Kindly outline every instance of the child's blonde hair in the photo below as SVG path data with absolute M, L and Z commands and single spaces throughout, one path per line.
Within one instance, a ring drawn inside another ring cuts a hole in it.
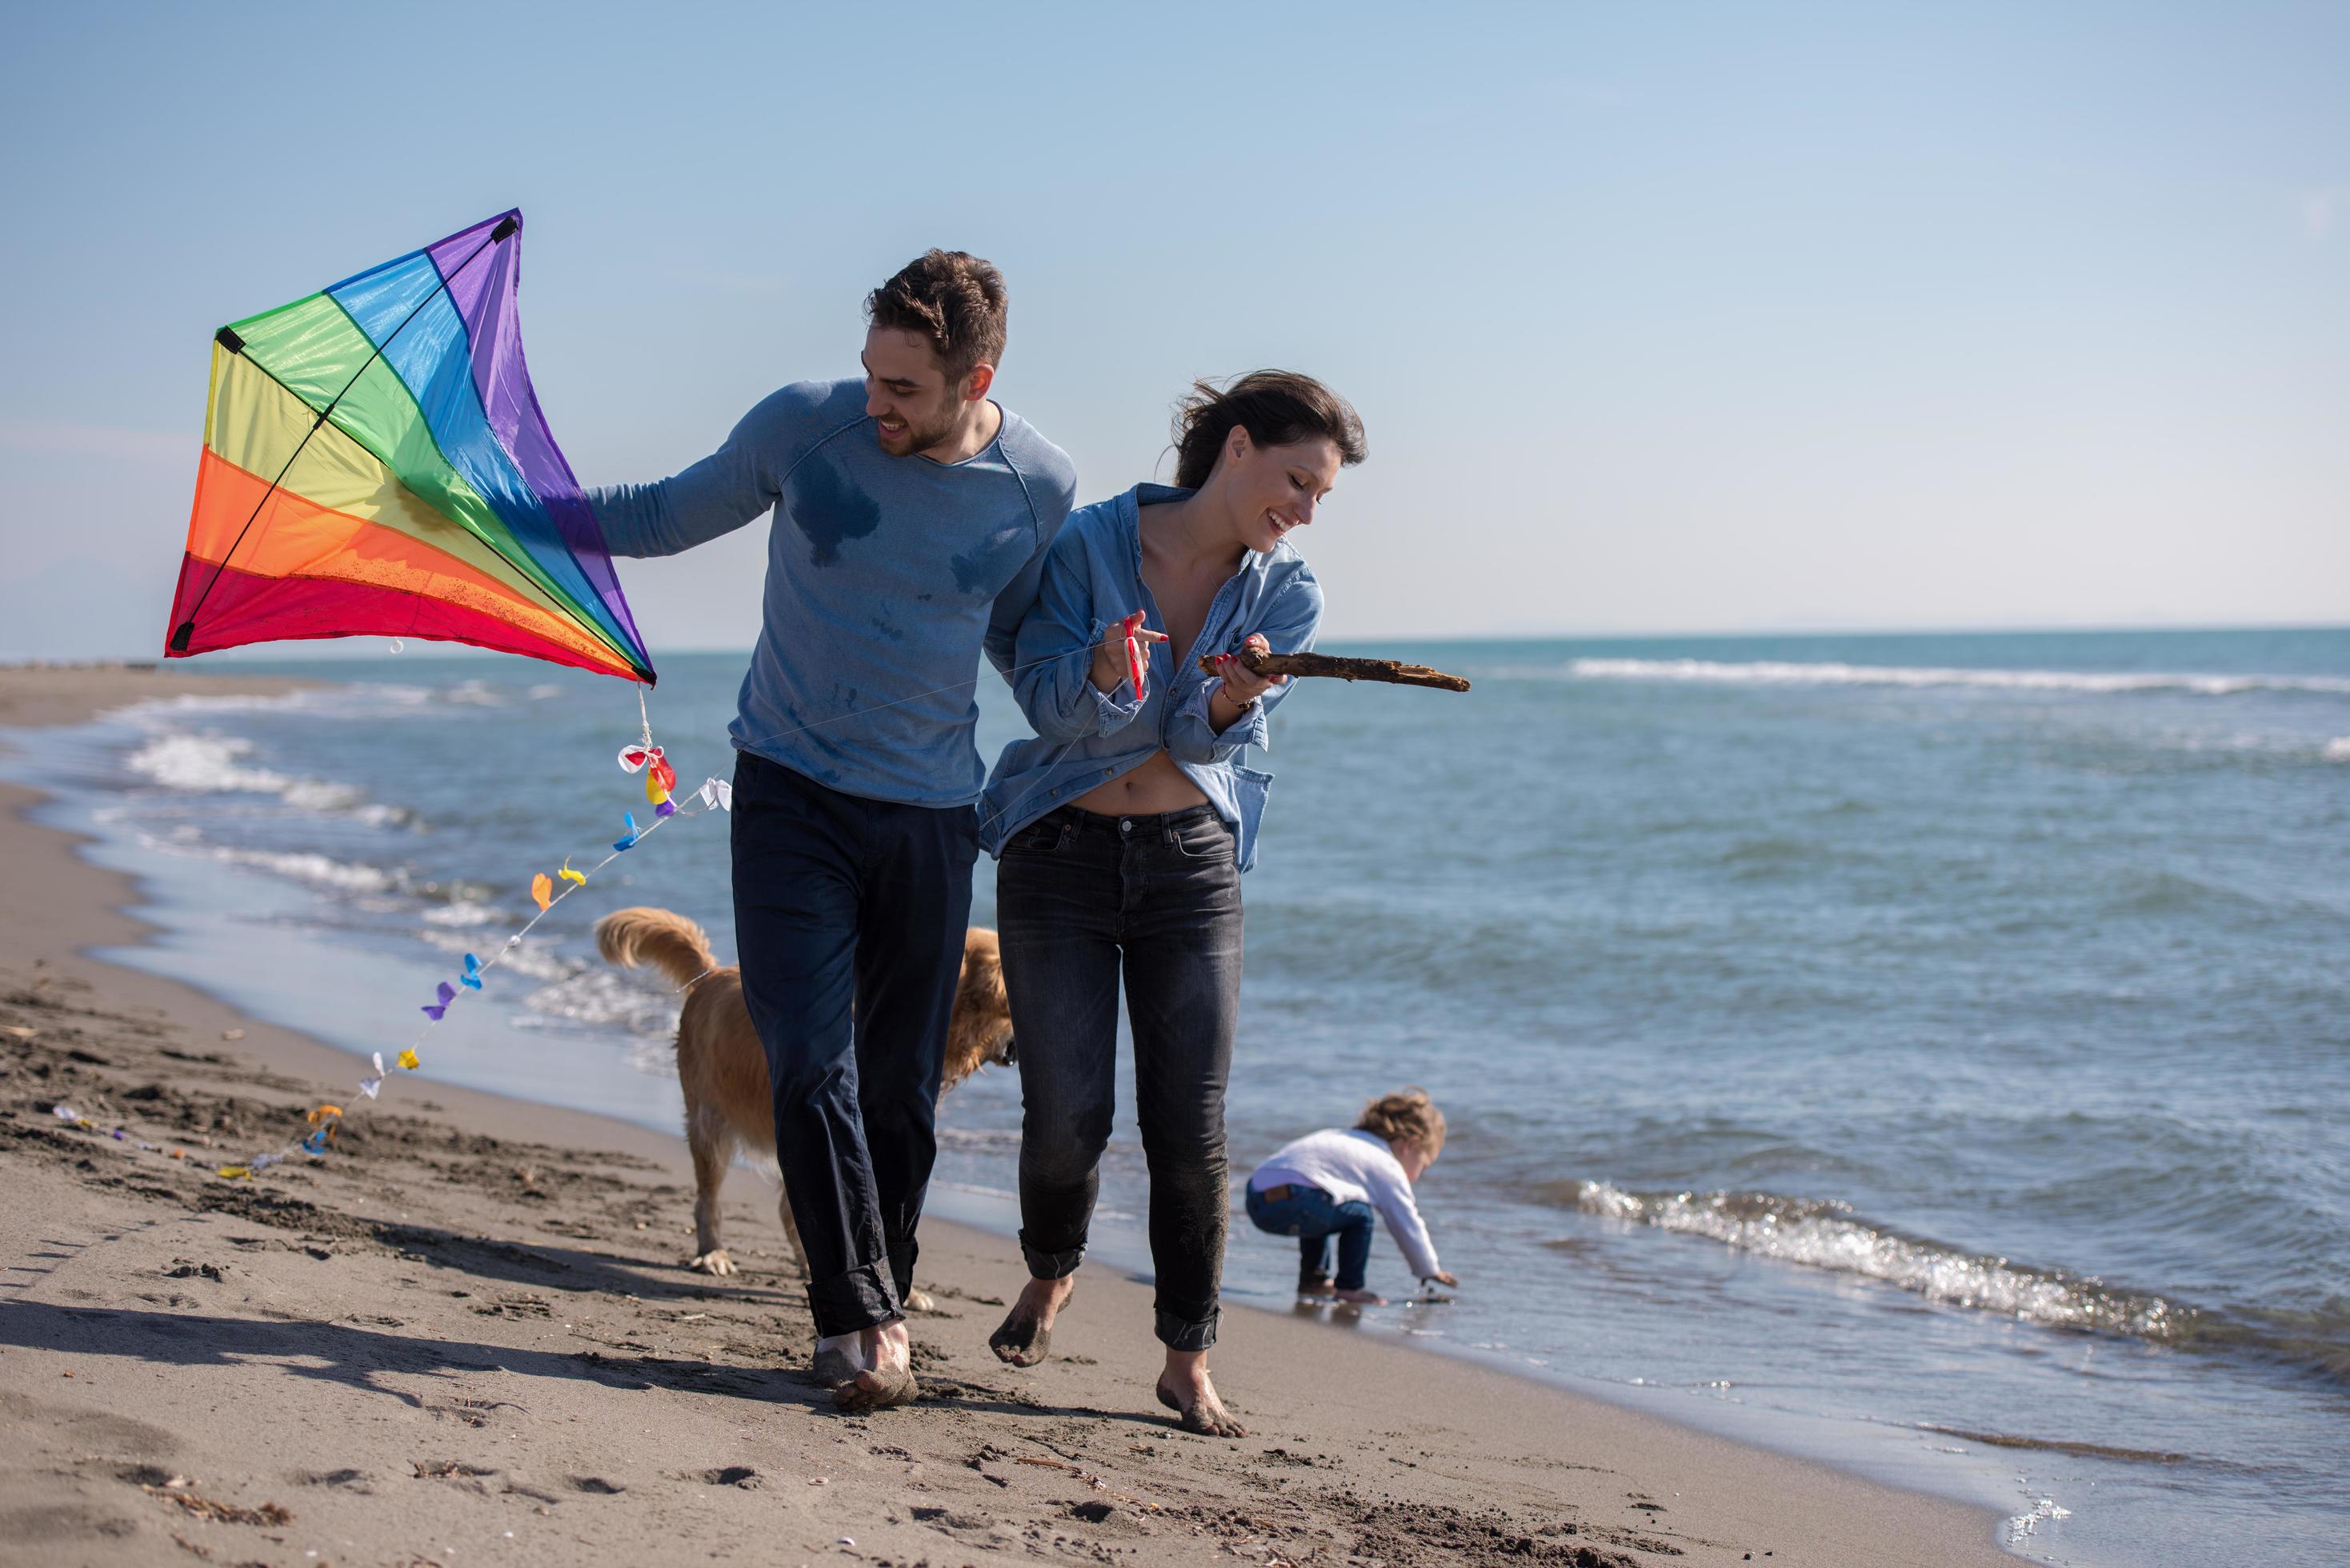
M 1440 1151 L 1446 1137 L 1446 1119 L 1425 1091 L 1415 1087 L 1385 1095 L 1367 1105 L 1356 1124 L 1358 1130 L 1368 1131 L 1384 1139 L 1423 1148 L 1432 1157 Z

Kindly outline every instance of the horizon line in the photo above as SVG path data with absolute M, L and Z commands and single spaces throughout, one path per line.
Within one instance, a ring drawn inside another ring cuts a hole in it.
M 1329 639 L 1327 646 L 1355 646 L 1371 642 L 1466 644 L 1552 641 L 1564 642 L 1725 641 L 1804 638 L 1840 639 L 2178 634 L 2241 632 L 2350 632 L 2350 622 L 2278 622 L 2107 623 L 1930 626 L 1927 627 L 1806 626 L 1741 630 L 1573 631 L 1488 632 L 1463 635 L 1364 633 Z M 312 659 L 324 661 L 403 657 L 446 659 L 502 655 L 504 650 L 482 649 L 466 644 L 419 638 L 399 656 L 338 639 L 309 652 L 274 651 L 292 646 L 277 642 L 211 650 L 205 658 L 224 662 Z M 81 668 L 176 663 L 154 652 L 62 657 L 0 650 L 0 669 Z M 670 647 L 664 653 L 677 657 L 750 656 L 753 645 Z

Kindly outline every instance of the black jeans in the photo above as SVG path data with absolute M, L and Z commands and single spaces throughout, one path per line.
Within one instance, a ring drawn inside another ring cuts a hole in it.
M 972 808 L 934 809 L 845 795 L 751 753 L 738 753 L 732 815 L 733 882 L 744 1000 L 764 1046 L 774 1092 L 778 1158 L 811 1275 L 808 1296 L 819 1334 L 849 1333 L 899 1316 L 916 1258 L 916 1232 L 936 1152 L 934 1121 L 945 1043 L 969 916 L 977 822 Z
M 1002 853 L 997 905 L 1003 972 L 1018 1045 L 1024 1115 L 1020 1168 L 1023 1251 L 1033 1277 L 1063 1278 L 1079 1266 L 1098 1187 L 1098 1163 L 1113 1123 L 1118 992 L 1122 972 L 1134 1043 L 1138 1118 L 1149 1179 L 1149 1237 L 1156 1272 L 1156 1333 L 1172 1349 L 1204 1350 L 1214 1343 L 1219 1317 L 1218 1291 L 1229 1210 L 1223 1111 L 1243 966 L 1243 914 L 1233 834 L 1210 806 L 1161 815 L 1115 818 L 1064 806 L 1014 835 Z

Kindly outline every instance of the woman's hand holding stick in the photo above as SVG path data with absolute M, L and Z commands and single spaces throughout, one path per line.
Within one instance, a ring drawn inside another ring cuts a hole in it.
M 1263 649 L 1261 639 L 1254 639 L 1239 655 L 1203 656 L 1199 664 L 1203 672 L 1222 675 L 1229 666 L 1217 661 L 1225 659 L 1263 680 L 1285 677 L 1325 677 L 1463 691 L 1471 690 L 1470 680 L 1422 666 L 1391 660 L 1308 653 L 1274 654 Z

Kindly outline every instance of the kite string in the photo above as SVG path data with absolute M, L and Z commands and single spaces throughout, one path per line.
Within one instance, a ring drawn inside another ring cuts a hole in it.
M 983 671 L 969 679 L 738 742 L 738 748 L 746 750 L 841 722 L 978 684 L 985 678 Z M 1089 737 L 1077 736 L 1064 744 L 1045 765 L 1046 776 L 1010 804 L 983 819 L 980 825 L 982 835 L 1050 783 L 1049 770 L 1057 765 L 1078 742 Z M 1076 652 L 1090 653 L 1092 645 L 1088 644 L 1005 668 L 1000 674 L 1008 684 L 1017 674 L 1065 659 Z
M 499 966 L 520 947 L 525 938 L 562 902 L 626 852 L 618 845 L 574 881 L 567 879 L 565 887 L 520 928 L 509 935 L 487 961 L 477 961 L 476 977 Z M 784 738 L 975 684 L 985 678 L 983 672 L 961 681 L 757 738 L 757 743 Z M 1051 772 L 1085 736 L 1076 736 L 1065 742 L 1044 767 L 1045 777 L 1004 807 L 983 819 L 979 829 L 983 833 L 1018 808 L 1050 781 Z M 706 794 L 701 805 L 680 807 L 665 816 L 657 816 L 650 826 L 633 833 L 625 846 L 633 847 L 676 816 L 699 816 L 714 808 Z M 299 1140 L 283 1146 L 277 1153 L 255 1156 L 244 1169 L 265 1168 L 301 1152 L 312 1152 Z M 649 752 L 652 746 L 646 684 L 639 680 L 637 684 L 642 744 Z M 1072 649 L 1012 666 L 1001 672 L 1008 683 L 1014 675 L 1067 657 Z M 429 1017 L 414 1033 L 401 1055 L 411 1054 L 430 1036 L 442 1019 Z M 348 1121 L 349 1111 L 338 1111 L 337 1120 Z
M 585 872 L 577 882 L 569 883 L 525 925 L 509 936 L 502 946 L 487 960 L 478 963 L 476 974 L 486 974 L 519 948 L 525 937 L 561 901 L 586 885 L 587 880 L 619 858 L 622 851 L 615 848 Z M 317 1153 L 298 1139 L 280 1146 L 276 1151 L 250 1157 L 243 1167 L 224 1168 L 251 1173 L 282 1162 L 299 1153 Z M 638 833 L 630 846 L 640 842 L 674 817 L 704 815 L 713 807 L 706 805 L 681 807 L 669 817 L 660 817 Z M 427 1018 L 411 1038 L 404 1054 L 414 1052 L 431 1034 L 442 1020 Z M 337 1120 L 347 1125 L 366 1101 L 354 1101 L 348 1108 L 338 1108 Z

